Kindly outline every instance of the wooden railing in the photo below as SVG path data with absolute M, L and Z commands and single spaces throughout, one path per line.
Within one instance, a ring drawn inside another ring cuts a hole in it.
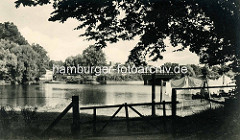
M 127 104 L 127 103 L 115 105 L 94 106 L 88 107 L 80 107 L 79 109 L 79 97 L 77 96 L 72 96 L 72 101 L 59 115 L 48 127 L 42 134 L 43 135 L 47 135 L 51 130 L 64 116 L 72 107 L 73 124 L 72 122 L 72 124 L 71 131 L 73 135 L 78 135 L 80 131 L 80 118 L 79 114 L 81 110 L 93 110 L 93 133 L 95 134 L 103 131 L 105 127 L 109 124 L 122 108 L 125 108 L 125 116 L 127 124 L 127 129 L 128 133 L 130 131 L 129 122 L 130 121 L 129 117 L 129 113 L 128 109 L 130 109 L 143 119 L 143 120 L 147 122 L 151 125 L 157 128 L 157 126 L 149 121 L 147 118 L 138 111 L 133 107 L 140 106 L 150 106 L 155 107 L 155 105 L 162 105 L 163 107 L 163 116 L 166 117 L 166 105 L 168 104 L 172 106 L 171 113 L 172 111 L 171 116 L 176 116 L 176 104 L 178 103 L 176 100 L 176 92 L 173 92 L 172 100 L 171 102 L 167 102 L 163 101 L 164 102 L 143 103 L 135 103 Z M 105 125 L 98 131 L 97 130 L 96 123 L 97 125 L 97 109 L 105 109 L 108 108 L 117 108 L 116 112 L 112 115 Z
M 174 106 L 176 106 L 172 108 L 173 109 L 175 109 L 175 110 L 172 110 L 172 116 L 176 115 L 176 108 L 176 107 L 177 102 L 168 102 L 162 101 L 164 102 L 150 103 L 135 103 L 127 104 L 127 103 L 115 105 L 109 105 L 99 106 L 85 107 L 81 107 L 80 110 L 93 110 L 93 134 L 97 134 L 103 131 L 106 126 L 108 125 L 110 121 L 112 121 L 115 116 L 119 113 L 122 108 L 125 108 L 125 115 L 127 127 L 127 132 L 131 131 L 130 130 L 129 123 L 129 113 L 128 109 L 130 109 L 134 112 L 145 121 L 151 125 L 157 128 L 157 126 L 149 121 L 147 118 L 138 111 L 133 107 L 140 106 L 152 106 L 152 104 L 157 105 L 162 105 L 163 107 L 163 117 L 166 117 L 166 105 L 168 104 Z M 96 123 L 97 125 L 97 109 L 105 109 L 108 108 L 117 108 L 116 112 L 112 115 L 105 125 L 98 131 L 97 130 Z
M 94 106 L 90 107 L 80 107 L 79 109 L 79 97 L 77 96 L 72 96 L 72 101 L 59 115 L 48 127 L 42 134 L 44 135 L 48 134 L 51 130 L 63 117 L 72 107 L 73 124 L 72 122 L 72 124 L 71 131 L 73 135 L 75 135 L 79 133 L 80 127 L 80 114 L 79 116 L 80 111 L 78 110 L 93 110 L 93 133 L 97 133 L 96 125 L 97 123 L 97 109 L 110 108 L 118 108 L 115 113 L 111 116 L 109 120 L 98 132 L 101 132 L 109 123 L 118 113 L 124 106 L 125 110 L 125 115 L 127 127 L 127 131 L 129 131 L 130 130 L 129 125 L 129 114 L 128 107 L 132 110 L 147 122 L 156 128 L 155 124 L 151 123 L 147 118 L 134 108 L 136 106 L 152 106 L 152 115 L 155 116 L 155 105 L 162 105 L 163 107 L 163 115 L 165 118 L 166 114 L 166 104 L 171 104 L 171 115 L 173 119 L 173 123 L 175 121 L 177 105 L 177 96 L 176 94 L 177 90 L 199 89 L 202 89 L 202 87 L 192 87 L 190 88 L 174 88 L 172 89 L 172 93 L 171 102 L 164 102 L 166 101 L 160 102 L 143 103 L 139 103 L 127 104 L 127 103 L 115 105 Z M 230 86 L 218 86 L 204 87 L 207 88 L 220 88 L 233 87 L 237 87 L 234 85 Z M 173 131 L 175 131 L 174 126 L 173 127 Z
M 73 124 L 72 122 L 71 130 L 72 134 L 76 134 L 80 128 L 80 122 L 79 105 L 79 96 L 72 96 L 72 101 L 59 115 L 48 127 L 45 131 L 43 131 L 42 135 L 44 136 L 50 133 L 51 129 L 61 120 L 68 111 L 72 108 Z

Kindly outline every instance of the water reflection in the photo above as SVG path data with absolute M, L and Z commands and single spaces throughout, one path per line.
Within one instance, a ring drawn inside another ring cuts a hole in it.
M 1 106 L 9 106 L 13 108 L 20 107 L 18 108 L 29 106 L 43 107 L 46 103 L 45 102 L 44 93 L 39 90 L 33 90 L 35 89 L 31 86 L 18 86 L 11 85 L 7 86 L 1 86 L 1 92 L 0 96 L 1 100 Z
M 78 95 L 80 98 L 80 106 L 101 105 L 108 105 L 117 104 L 128 103 L 151 102 L 151 86 L 143 86 L 142 84 L 116 85 L 85 85 L 63 84 L 43 84 L 41 85 L 22 86 L 20 85 L 10 85 L 0 86 L 0 96 L 1 106 L 8 106 L 19 109 L 26 107 L 36 107 L 42 111 L 62 111 L 71 101 L 71 97 L 74 95 Z
M 106 90 L 102 89 L 100 89 L 93 87 L 86 86 L 86 87 L 82 88 L 84 89 L 73 90 L 65 94 L 65 96 L 67 99 L 71 99 L 73 95 L 79 96 L 81 106 L 82 105 L 99 105 L 106 104 L 106 97 L 107 95 Z
M 0 86 L 0 106 L 9 106 L 17 110 L 27 107 L 37 107 L 39 111 L 47 111 L 51 112 L 54 111 L 61 112 L 71 101 L 72 96 L 75 95 L 79 96 L 80 100 L 80 107 L 98 105 L 108 105 L 128 103 L 140 103 L 151 102 L 151 86 L 145 86 L 141 83 L 137 84 L 119 85 L 88 85 L 66 84 L 47 84 L 26 86 L 22 86 L 18 85 L 16 86 L 12 85 Z M 181 103 L 176 106 L 178 110 L 177 115 L 183 116 L 192 114 L 208 108 L 209 108 L 209 102 L 204 100 L 192 100 L 191 96 L 185 96 L 177 95 L 178 99 Z M 151 112 L 151 107 L 147 106 L 137 107 L 141 113 L 149 115 Z M 156 89 L 156 102 L 160 102 L 160 90 L 159 85 Z M 101 112 L 99 109 L 98 113 L 105 115 L 112 115 L 111 110 Z M 165 94 L 164 93 L 162 99 L 166 101 L 171 101 L 171 97 Z M 171 115 L 171 106 L 167 104 L 167 114 Z M 156 113 L 162 115 L 161 107 L 158 107 Z M 85 113 L 92 113 L 92 109 L 90 111 Z M 124 110 L 122 115 L 124 116 Z

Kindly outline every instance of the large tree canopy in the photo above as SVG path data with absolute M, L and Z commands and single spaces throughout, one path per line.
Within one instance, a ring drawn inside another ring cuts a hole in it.
M 21 34 L 18 30 L 17 26 L 16 26 L 12 23 L 7 22 L 3 23 L 0 23 L 0 80 L 3 80 L 7 82 L 20 83 L 25 83 L 33 81 L 40 79 L 39 78 L 44 72 L 43 70 L 48 67 L 49 59 L 47 55 L 47 53 L 44 49 L 44 48 L 37 44 L 34 44 L 30 45 Z
M 90 45 L 89 47 L 84 50 L 82 54 L 83 56 L 83 61 L 84 61 L 86 66 L 102 66 L 106 65 L 106 60 L 104 52 L 101 50 L 96 49 L 93 45 Z
M 3 23 L 0 23 L 0 39 L 10 40 L 11 41 L 20 45 L 27 45 L 28 43 L 18 30 L 17 28 L 18 27 L 13 24 L 14 23 L 7 22 Z
M 120 40 L 130 40 L 139 35 L 140 40 L 133 49 L 128 59 L 138 65 L 142 65 L 145 64 L 145 59 L 149 56 L 154 61 L 163 58 L 162 54 L 168 46 L 164 43 L 164 39 L 169 38 L 172 46 L 174 47 L 179 46 L 176 50 L 182 50 L 189 47 L 190 51 L 200 55 L 200 62 L 209 64 L 210 65 L 222 64 L 231 61 L 233 70 L 238 73 L 240 72 L 239 62 L 240 54 L 240 1 L 238 0 L 111 0 L 16 0 L 16 7 L 18 7 L 22 4 L 24 6 L 32 6 L 48 4 L 52 4 L 54 9 L 49 20 L 54 21 L 65 22 L 68 18 L 73 18 L 78 20 L 80 24 L 76 29 L 85 29 L 85 33 L 81 35 L 87 37 L 87 39 L 96 41 L 95 46 L 101 48 L 106 46 L 107 42 L 114 43 Z M 237 82 L 240 82 L 240 78 L 236 78 Z
M 90 40 L 96 40 L 96 46 L 101 47 L 99 48 L 105 47 L 107 42 L 113 43 L 122 40 L 131 40 L 136 36 L 140 36 L 140 41 L 131 52 L 129 59 L 133 61 L 137 64 L 143 64 L 147 55 L 149 55 L 154 61 L 162 58 L 161 52 L 164 52 L 167 47 L 163 40 L 169 37 L 172 46 L 182 45 L 179 51 L 188 47 L 190 51 L 202 56 L 201 58 L 201 62 L 213 65 L 233 60 L 239 53 L 237 49 L 238 44 L 239 20 L 239 0 L 154 0 L 71 0 L 16 0 L 16 7 L 18 7 L 22 4 L 25 6 L 32 6 L 48 4 L 53 4 L 54 10 L 49 20 L 64 22 L 69 18 L 74 18 L 80 21 L 80 25 L 75 29 L 86 29 L 85 33 L 81 35 L 86 37 Z

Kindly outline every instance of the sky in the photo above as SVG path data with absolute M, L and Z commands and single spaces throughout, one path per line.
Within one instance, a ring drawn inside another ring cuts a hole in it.
M 64 61 L 67 57 L 72 56 L 79 54 L 90 45 L 95 43 L 92 41 L 86 41 L 84 37 L 79 37 L 80 34 L 84 32 L 84 30 L 72 30 L 79 25 L 78 21 L 74 19 L 67 20 L 65 23 L 53 22 L 47 21 L 53 10 L 51 5 L 44 6 L 30 7 L 21 7 L 17 9 L 15 7 L 14 0 L 0 0 L 0 21 L 1 23 L 9 21 L 14 23 L 18 28 L 21 33 L 29 43 L 33 43 L 40 44 L 48 52 L 48 56 L 53 60 L 60 60 Z M 138 40 L 136 39 L 129 41 L 121 41 L 117 43 L 110 44 L 105 48 L 103 50 L 106 55 L 107 61 L 118 62 L 122 63 L 126 62 L 130 53 L 131 49 L 137 44 Z M 170 46 L 163 54 L 164 59 L 154 62 L 149 61 L 148 63 L 154 65 L 161 65 L 167 62 L 177 63 L 182 64 L 199 64 L 199 59 L 197 55 L 192 53 L 187 50 L 180 52 L 172 52 L 174 49 Z

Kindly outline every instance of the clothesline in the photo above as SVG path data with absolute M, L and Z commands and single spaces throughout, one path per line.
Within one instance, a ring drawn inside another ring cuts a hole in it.
M 176 80 L 174 79 L 171 80 L 166 82 L 165 94 L 172 96 L 171 95 L 172 88 L 178 88 L 195 87 L 203 87 L 204 82 L 205 80 L 199 78 L 187 76 L 181 78 Z M 208 85 L 209 86 L 222 86 L 224 84 L 225 86 L 230 84 L 234 82 L 228 77 L 224 75 L 224 78 L 223 76 L 216 80 L 211 80 L 207 79 Z M 181 94 L 181 92 L 184 92 L 184 94 L 193 94 L 193 92 L 200 92 L 200 88 L 199 90 L 191 90 L 185 91 L 187 90 L 182 91 L 178 91 L 177 95 L 178 94 Z M 209 92 L 212 93 L 218 93 L 216 92 L 220 89 L 209 89 Z M 226 91 L 230 89 L 231 88 L 225 88 Z

